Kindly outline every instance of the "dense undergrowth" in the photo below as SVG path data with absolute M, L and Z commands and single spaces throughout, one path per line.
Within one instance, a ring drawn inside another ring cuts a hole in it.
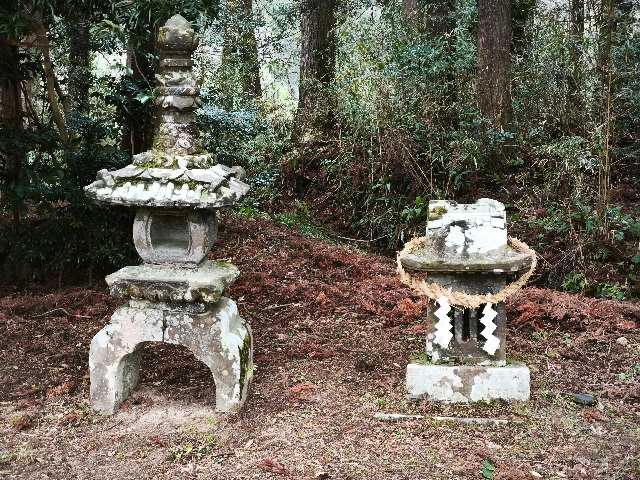
M 614 45 L 616 93 L 609 118 L 583 106 L 598 101 L 598 93 L 595 39 L 584 40 L 584 53 L 579 66 L 579 101 L 569 91 L 575 79 L 569 68 L 572 39 L 564 26 L 562 10 L 537 11 L 533 19 L 525 17 L 527 34 L 514 40 L 513 91 L 514 117 L 509 131 L 495 131 L 487 126 L 477 110 L 474 96 L 476 12 L 472 2 L 460 1 L 452 35 L 440 37 L 409 29 L 399 20 L 397 10 L 384 9 L 376 16 L 358 18 L 357 30 L 344 21 L 340 33 L 339 68 L 335 88 L 330 92 L 339 108 L 335 134 L 300 151 L 289 146 L 287 125 L 272 121 L 273 111 L 263 113 L 264 122 L 247 123 L 238 113 L 229 114 L 217 125 L 242 146 L 233 161 L 244 164 L 251 173 L 253 193 L 241 210 L 245 215 L 272 212 L 275 219 L 317 235 L 318 225 L 374 248 L 392 253 L 410 238 L 423 232 L 430 198 L 449 198 L 471 202 L 482 197 L 493 197 L 507 204 L 511 233 L 532 245 L 542 257 L 535 283 L 600 297 L 621 299 L 637 297 L 640 265 L 640 163 L 638 77 L 632 70 L 640 61 L 638 32 L 627 32 Z M 303 187 L 290 181 L 286 167 L 292 156 L 301 155 L 305 166 Z M 603 164 L 605 156 L 616 158 L 607 171 Z M 603 192 L 603 176 L 610 176 L 607 191 Z
M 362 3 L 350 2 L 339 13 L 337 77 L 327 97 L 336 108 L 334 131 L 300 151 L 291 142 L 291 105 L 269 96 L 258 102 L 238 97 L 228 102 L 221 87 L 227 65 L 208 72 L 203 89 L 204 105 L 198 117 L 205 146 L 224 164 L 245 166 L 253 192 L 237 210 L 244 216 L 265 216 L 314 236 L 355 240 L 359 246 L 393 254 L 408 239 L 423 232 L 430 198 L 447 198 L 470 202 L 482 197 L 493 197 L 507 204 L 510 233 L 529 243 L 542 256 L 535 284 L 612 299 L 637 298 L 640 269 L 640 123 L 640 31 L 629 26 L 613 42 L 609 115 L 603 117 L 598 108 L 586 108 L 601 101 L 597 67 L 597 39 L 584 36 L 577 74 L 570 67 L 574 42 L 564 23 L 566 14 L 560 7 L 526 10 L 529 3 L 521 0 L 514 12 L 514 34 L 512 75 L 513 121 L 506 131 L 491 130 L 478 111 L 474 92 L 477 14 L 474 1 L 457 0 L 449 34 L 439 36 L 407 26 L 396 4 L 367 9 Z M 63 152 L 56 136 L 46 129 L 30 133 L 26 174 L 21 183 L 3 191 L 3 215 L 0 221 L 0 264 L 5 282 L 41 280 L 56 277 L 88 279 L 137 260 L 130 241 L 130 212 L 92 207 L 83 196 L 82 187 L 92 181 L 97 170 L 125 165 L 129 160 L 118 145 L 123 126 L 118 114 L 148 107 L 149 95 L 123 80 L 95 82 L 91 118 L 78 119 L 73 152 Z M 289 174 L 292 157 L 304 162 L 303 182 L 292 182 Z M 11 219 L 14 211 L 22 212 L 19 224 Z M 577 78 L 578 101 L 571 89 Z M 603 176 L 609 180 L 603 191 Z

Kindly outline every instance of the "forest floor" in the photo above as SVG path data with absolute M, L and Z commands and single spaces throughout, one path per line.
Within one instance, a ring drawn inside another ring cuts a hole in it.
M 640 479 L 640 304 L 592 299 L 536 288 L 527 288 L 509 302 L 508 356 L 526 362 L 532 371 L 531 402 L 509 404 L 496 402 L 470 405 L 446 405 L 404 400 L 404 377 L 407 360 L 424 347 L 423 302 L 398 283 L 393 260 L 305 236 L 272 222 L 229 217 L 213 255 L 233 261 L 243 273 L 230 292 L 254 330 L 256 371 L 247 402 L 239 414 L 217 415 L 212 406 L 213 380 L 186 349 L 161 345 L 145 346 L 141 385 L 114 417 L 95 415 L 88 405 L 88 351 L 91 338 L 106 322 L 120 301 L 109 297 L 103 284 L 93 288 L 48 288 L 38 285 L 22 291 L 0 290 L 0 478 L 33 479 L 164 479 L 185 478 L 238 479 L 350 479 L 387 480 L 481 478 L 519 479 L 556 478 Z M 477 417 L 509 420 L 500 424 L 470 424 L 433 420 L 433 416 Z M 426 418 L 392 423 L 373 418 L 376 412 L 420 414 Z M 573 402 L 575 392 L 596 395 L 596 405 L 586 406 Z

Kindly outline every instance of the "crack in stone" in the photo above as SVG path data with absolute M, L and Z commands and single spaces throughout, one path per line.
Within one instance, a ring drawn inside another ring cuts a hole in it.
M 163 344 L 165 342 L 165 338 L 167 327 L 167 320 L 166 315 L 167 317 L 167 312 L 165 311 L 163 311 L 162 320 L 162 340 Z

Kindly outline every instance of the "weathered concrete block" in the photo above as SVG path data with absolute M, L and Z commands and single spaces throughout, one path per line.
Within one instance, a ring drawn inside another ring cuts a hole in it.
M 423 399 L 455 403 L 462 402 L 488 401 L 500 399 L 504 400 L 527 401 L 530 395 L 530 373 L 528 367 L 523 364 L 512 364 L 501 366 L 467 365 L 462 366 L 452 365 L 433 365 L 412 363 L 407 366 L 406 383 L 408 399 Z
M 240 316 L 235 302 L 224 297 L 214 307 L 202 304 L 176 305 L 133 300 L 126 306 L 121 307 L 113 314 L 111 323 L 104 327 L 92 340 L 90 350 L 90 393 L 92 406 L 102 413 L 113 414 L 138 383 L 140 363 L 139 348 L 145 342 L 164 342 L 186 346 L 201 361 L 210 369 L 216 386 L 216 410 L 226 412 L 238 409 L 245 400 L 253 369 L 252 356 L 252 337 L 250 328 Z

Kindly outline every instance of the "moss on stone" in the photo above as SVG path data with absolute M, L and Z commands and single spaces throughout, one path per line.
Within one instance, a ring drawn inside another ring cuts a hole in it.
M 431 360 L 427 353 L 422 352 L 418 354 L 412 355 L 410 359 L 410 363 L 414 363 L 426 365 L 432 364 Z
M 143 182 L 146 186 L 150 186 L 155 181 L 147 180 L 142 180 L 136 177 L 130 178 L 118 178 L 114 179 L 114 187 L 119 187 L 129 183 L 133 185 L 137 185 Z M 202 186 L 203 188 L 208 185 L 194 180 L 185 181 L 181 181 L 171 180 L 174 185 L 174 191 L 180 190 L 182 186 L 186 184 L 190 190 L 195 190 L 198 186 Z
M 433 220 L 437 220 L 441 218 L 447 211 L 448 210 L 444 207 L 440 206 L 429 210 L 428 215 L 428 219 L 429 221 Z
M 244 387 L 245 382 L 245 378 L 250 378 L 252 374 L 251 365 L 251 336 L 248 331 L 244 338 L 243 345 L 239 348 L 240 358 L 240 376 L 239 380 L 240 390 L 240 398 L 242 398 Z
M 146 161 L 148 162 L 138 163 L 133 164 L 137 167 L 148 169 L 157 168 L 167 168 L 161 162 L 157 161 Z

